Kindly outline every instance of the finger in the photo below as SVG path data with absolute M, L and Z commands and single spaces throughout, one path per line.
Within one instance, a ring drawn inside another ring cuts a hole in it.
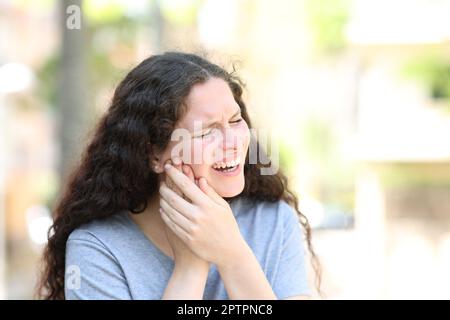
M 173 222 L 174 222 L 182 228 L 188 233 L 190 233 L 193 225 L 193 223 L 182 214 L 170 206 L 164 199 L 160 199 L 160 207 L 164 210 L 162 211 L 166 212 Z
M 182 159 L 181 158 L 177 156 L 173 156 L 172 161 L 175 166 L 181 166 L 182 162 Z
M 177 157 L 176 156 L 173 160 L 173 165 L 177 170 L 182 171 L 182 164 L 181 160 Z
M 166 172 L 172 180 L 181 190 L 185 195 L 195 203 L 201 203 L 207 201 L 207 197 L 201 192 L 195 184 L 195 182 L 191 181 L 187 176 L 177 170 L 171 164 L 165 164 L 165 170 Z
M 196 179 L 195 178 L 192 168 L 188 165 L 184 164 L 182 164 L 182 171 L 192 182 L 196 183 Z M 192 202 L 187 196 L 184 196 L 184 197 L 187 201 Z M 196 184 L 197 186 L 198 188 L 198 185 Z
M 172 183 L 171 188 L 184 199 L 189 202 L 191 203 L 191 201 L 182 191 L 173 181 L 173 180 L 169 178 L 169 179 L 171 182 Z M 183 165 L 182 161 L 179 157 L 175 156 L 172 160 L 172 163 L 175 168 L 181 172 L 183 172 L 183 168 L 182 170 Z
M 179 194 L 178 189 L 177 191 L 178 187 L 175 184 L 170 177 L 166 177 L 165 183 L 168 188 L 169 188 L 178 194 Z
M 189 240 L 190 236 L 180 227 L 174 222 L 172 221 L 168 215 L 164 210 L 160 209 L 160 213 L 161 217 L 164 222 L 170 229 L 173 232 L 182 240 L 186 243 Z
M 183 194 L 181 190 L 166 173 L 166 182 L 168 187 L 184 198 Z M 181 170 L 181 166 L 180 164 L 176 164 L 169 159 L 166 163 L 173 164 L 173 165 L 177 170 Z
M 202 177 L 200 178 L 199 179 L 199 186 L 202 191 L 207 195 L 215 202 L 220 205 L 224 205 L 224 201 L 225 201 L 221 196 L 217 194 L 215 190 L 208 184 L 206 178 Z
M 195 179 L 194 174 L 192 169 L 189 165 L 183 164 L 182 166 L 182 170 L 183 172 L 190 180 L 195 182 Z
M 170 206 L 179 212 L 187 217 L 187 218 L 192 220 L 192 214 L 195 210 L 195 206 L 184 199 L 182 197 L 166 186 L 164 182 L 162 182 L 160 187 L 159 189 L 160 195 Z
M 167 186 L 168 187 L 172 189 L 174 188 L 174 183 L 170 177 L 166 174 L 163 176 L 165 176 L 165 180 L 164 180 Z M 165 164 L 172 164 L 172 162 L 169 158 L 169 160 L 167 160 Z

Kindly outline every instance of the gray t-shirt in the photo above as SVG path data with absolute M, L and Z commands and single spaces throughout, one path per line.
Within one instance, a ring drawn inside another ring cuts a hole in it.
M 66 259 L 65 295 L 67 299 L 160 299 L 166 287 L 174 267 L 174 262 L 151 242 L 125 211 L 102 220 L 96 220 L 78 228 L 71 233 L 67 242 Z M 243 237 L 253 251 L 276 295 L 280 299 L 297 295 L 310 295 L 305 265 L 305 251 L 302 233 L 295 210 L 282 200 L 275 202 L 249 200 L 241 197 L 232 201 L 230 205 Z M 211 264 L 204 292 L 203 300 L 229 299 L 215 264 Z

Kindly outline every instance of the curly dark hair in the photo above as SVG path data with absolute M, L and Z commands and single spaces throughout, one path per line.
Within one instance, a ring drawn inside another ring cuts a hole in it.
M 199 55 L 179 52 L 167 52 L 160 55 L 154 55 L 146 59 L 128 73 L 116 88 L 109 109 L 99 122 L 96 128 L 92 139 L 81 157 L 81 161 L 70 176 L 66 187 L 55 208 L 53 224 L 48 233 L 48 242 L 44 250 L 42 259 L 43 267 L 37 290 L 37 297 L 41 299 L 65 299 L 64 291 L 66 242 L 71 232 L 80 226 L 93 220 L 106 218 L 124 210 L 137 214 L 146 210 L 148 199 L 159 190 L 158 175 L 150 169 L 149 160 L 154 149 L 164 150 L 170 141 L 171 134 L 177 122 L 183 115 L 185 111 L 183 103 L 194 84 L 205 82 L 212 77 L 222 79 L 228 84 L 239 107 L 243 118 L 251 129 L 251 123 L 242 96 L 244 84 L 235 74 L 235 67 L 230 73 Z M 245 183 L 244 190 L 239 195 L 225 200 L 231 201 L 235 198 L 244 196 L 255 200 L 272 201 L 284 200 L 296 210 L 304 230 L 313 268 L 316 274 L 316 287 L 320 294 L 320 266 L 311 244 L 311 230 L 307 218 L 300 212 L 296 195 L 288 189 L 288 180 L 280 170 L 274 175 L 260 175 L 260 169 L 271 164 L 249 164 L 248 151 L 244 167 Z M 258 154 L 266 152 L 262 149 L 257 149 Z M 256 140 L 256 147 L 261 148 Z

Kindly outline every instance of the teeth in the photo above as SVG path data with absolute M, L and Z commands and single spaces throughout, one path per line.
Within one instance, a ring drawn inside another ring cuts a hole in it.
M 217 169 L 229 167 L 233 167 L 239 164 L 240 163 L 240 159 L 238 156 L 235 160 L 231 160 L 231 161 L 224 163 L 226 162 L 218 162 L 213 165 L 213 168 Z

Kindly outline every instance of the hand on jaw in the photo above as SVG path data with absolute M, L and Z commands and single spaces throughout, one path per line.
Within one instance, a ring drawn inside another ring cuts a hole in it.
M 241 249 L 245 250 L 246 244 L 240 233 L 239 228 L 229 204 L 209 185 L 204 177 L 196 179 L 190 166 L 182 163 L 180 158 L 175 158 L 173 162 L 169 160 L 164 167 L 166 177 L 165 182 L 161 183 L 159 191 L 160 195 L 160 214 L 167 227 L 168 236 L 172 246 L 172 240 L 176 245 L 176 249 L 180 248 L 184 252 L 188 250 L 201 260 L 222 266 L 235 259 L 241 253 Z M 177 260 L 177 252 L 174 252 L 175 260 Z M 186 258 L 185 254 L 181 255 Z

